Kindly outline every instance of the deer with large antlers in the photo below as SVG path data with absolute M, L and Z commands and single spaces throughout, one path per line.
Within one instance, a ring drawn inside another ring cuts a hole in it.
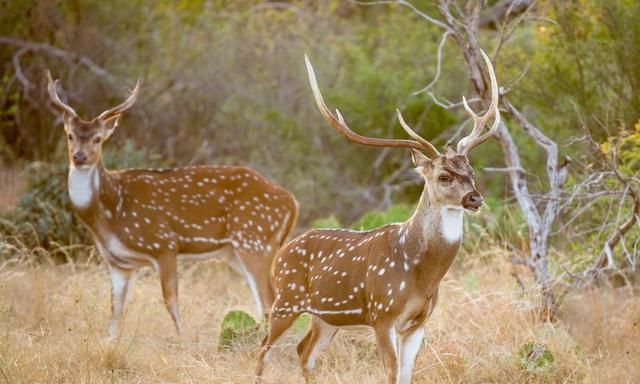
M 260 350 L 256 371 L 257 378 L 262 375 L 271 348 L 301 313 L 310 313 L 312 317 L 310 329 L 297 348 L 304 376 L 310 379 L 317 355 L 332 339 L 339 329 L 365 325 L 373 328 L 389 383 L 410 383 L 416 358 L 422 343 L 424 324 L 436 306 L 439 283 L 449 268 L 461 244 L 464 211 L 477 212 L 484 201 L 474 185 L 474 174 L 467 157 L 472 149 L 489 138 L 496 130 L 500 121 L 498 106 L 498 88 L 493 68 L 486 54 L 481 52 L 489 71 L 492 95 L 489 110 L 482 116 L 476 115 L 462 98 L 465 109 L 473 117 L 474 125 L 471 133 L 459 141 L 456 147 L 448 146 L 442 154 L 430 143 L 412 130 L 397 111 L 399 121 L 412 140 L 369 138 L 353 132 L 346 124 L 338 110 L 335 116 L 324 103 L 311 63 L 305 58 L 310 84 L 320 112 L 331 125 L 351 141 L 371 146 L 409 148 L 418 171 L 425 180 L 424 189 L 413 216 L 404 223 L 387 225 L 370 231 L 355 231 L 343 229 L 324 229 L 308 231 L 283 246 L 277 254 L 272 271 L 276 297 L 269 318 L 269 330 Z M 495 121 L 489 130 L 482 133 L 485 126 L 492 117 Z
M 112 317 L 109 327 L 110 336 L 115 338 L 135 270 L 143 266 L 154 266 L 159 272 L 163 298 L 179 335 L 183 333 L 178 303 L 177 259 L 194 260 L 216 259 L 225 261 L 245 278 L 256 301 L 259 313 L 268 312 L 274 297 L 269 272 L 275 253 L 287 238 L 297 219 L 298 205 L 293 195 L 252 169 L 238 166 L 195 166 L 162 170 L 138 169 L 107 171 L 102 163 L 102 145 L 113 133 L 122 114 L 131 108 L 136 100 L 140 87 L 140 80 L 125 102 L 88 121 L 80 118 L 75 110 L 61 100 L 57 92 L 57 83 L 48 72 L 48 92 L 53 104 L 63 112 L 63 122 L 67 137 L 69 160 L 68 192 L 74 211 L 89 230 L 99 252 L 109 266 L 112 284 Z

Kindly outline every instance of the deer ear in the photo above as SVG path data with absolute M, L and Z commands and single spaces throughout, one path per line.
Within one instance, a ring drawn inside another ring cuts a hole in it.
M 418 150 L 411 148 L 411 154 L 412 160 L 415 166 L 422 167 L 427 165 L 431 163 L 431 159 Z
M 109 138 L 113 133 L 115 129 L 118 126 L 119 122 L 119 118 L 122 116 L 119 114 L 117 114 L 104 120 L 105 134 L 105 139 Z

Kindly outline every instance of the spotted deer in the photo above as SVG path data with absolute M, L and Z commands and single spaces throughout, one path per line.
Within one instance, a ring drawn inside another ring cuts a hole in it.
M 424 188 L 413 216 L 404 223 L 393 224 L 367 231 L 356 231 L 344 229 L 322 229 L 308 231 L 286 244 L 277 254 L 272 271 L 276 296 L 269 318 L 269 330 L 259 353 L 256 374 L 258 378 L 262 375 L 271 348 L 301 313 L 310 313 L 312 317 L 310 329 L 296 348 L 305 378 L 311 378 L 316 358 L 321 350 L 330 342 L 339 329 L 357 326 L 367 326 L 373 328 L 389 383 L 410 383 L 416 358 L 422 343 L 424 324 L 436 306 L 439 283 L 449 268 L 461 244 L 463 231 L 463 212 L 478 212 L 484 200 L 474 186 L 474 174 L 467 157 L 472 149 L 489 138 L 496 130 L 500 121 L 497 84 L 492 66 L 486 54 L 482 52 L 490 76 L 492 97 L 488 111 L 482 116 L 476 115 L 462 98 L 465 109 L 472 116 L 474 123 L 471 133 L 459 141 L 456 147 L 448 146 L 442 154 L 430 143 L 412 130 L 397 111 L 399 121 L 412 140 L 370 138 L 354 133 L 346 124 L 338 110 L 334 116 L 324 103 L 311 63 L 305 58 L 310 84 L 320 112 L 331 125 L 351 141 L 371 146 L 409 148 L 418 171 L 424 179 Z M 495 122 L 487 132 L 481 133 L 492 116 Z
M 73 209 L 88 229 L 98 250 L 110 268 L 112 287 L 112 317 L 109 327 L 110 337 L 116 336 L 135 270 L 144 266 L 152 266 L 159 271 L 163 298 L 179 335 L 183 333 L 178 301 L 177 260 L 195 260 L 216 259 L 224 261 L 245 278 L 255 299 L 260 314 L 269 310 L 273 301 L 273 290 L 269 276 L 270 267 L 275 254 L 289 234 L 297 219 L 298 205 L 293 195 L 252 169 L 238 166 L 194 166 L 170 169 L 134 169 L 111 171 L 105 169 L 102 159 L 102 145 L 113 133 L 121 116 L 134 105 L 140 88 L 140 80 L 123 104 L 107 110 L 91 120 L 82 120 L 73 108 L 61 101 L 57 92 L 57 83 L 48 72 L 48 92 L 53 104 L 61 110 L 67 138 L 69 160 L 68 191 Z

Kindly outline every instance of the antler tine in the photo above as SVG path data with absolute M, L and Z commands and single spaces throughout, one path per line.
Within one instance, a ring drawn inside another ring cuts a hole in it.
M 482 56 L 488 69 L 490 79 L 492 96 L 490 105 L 486 113 L 482 116 L 477 115 L 469 106 L 464 96 L 463 99 L 463 105 L 465 109 L 471 116 L 474 121 L 474 126 L 471 133 L 459 141 L 457 147 L 457 152 L 464 155 L 468 154 L 471 150 L 486 140 L 496 132 L 501 120 L 498 104 L 499 95 L 497 82 L 494 70 L 489 58 L 483 50 L 480 50 Z M 494 116 L 494 122 L 490 129 L 485 134 L 479 135 L 488 120 Z
M 348 127 L 339 111 L 336 109 L 337 117 L 332 113 L 326 105 L 324 101 L 317 82 L 314 70 L 307 55 L 305 53 L 305 59 L 310 85 L 317 105 L 324 118 L 340 133 L 351 141 L 365 145 L 381 147 L 399 147 L 412 148 L 420 150 L 425 150 L 424 146 L 419 142 L 411 140 L 395 139 L 389 139 L 371 138 L 360 135 L 354 132 Z
M 50 71 L 46 69 L 46 75 L 48 80 L 48 84 L 47 89 L 48 89 L 48 93 L 53 103 L 59 107 L 72 116 L 77 117 L 77 113 L 73 108 L 61 101 L 57 93 L 57 87 L 59 80 L 53 80 Z
M 407 134 L 422 145 L 424 150 L 429 153 L 426 154 L 431 158 L 437 157 L 441 155 L 437 148 L 428 141 L 415 132 L 405 121 L 399 109 L 396 108 L 397 117 L 401 125 Z
M 129 97 L 122 103 L 101 113 L 98 117 L 98 119 L 104 120 L 114 115 L 122 113 L 131 108 L 137 99 L 137 98 L 142 81 L 142 79 L 138 78 L 136 85 L 132 91 Z

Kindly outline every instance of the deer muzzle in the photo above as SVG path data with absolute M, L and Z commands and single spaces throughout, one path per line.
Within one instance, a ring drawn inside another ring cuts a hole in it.
M 462 204 L 465 209 L 475 212 L 479 210 L 483 203 L 483 199 L 480 193 L 476 191 L 472 191 L 463 197 Z
M 74 165 L 79 166 L 85 165 L 88 159 L 88 158 L 87 154 L 83 151 L 78 151 L 74 153 L 72 157 Z

